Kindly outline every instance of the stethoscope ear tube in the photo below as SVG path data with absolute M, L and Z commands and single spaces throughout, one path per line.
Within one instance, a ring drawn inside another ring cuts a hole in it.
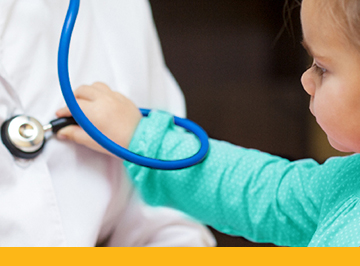
M 194 133 L 199 139 L 202 146 L 196 154 L 189 158 L 173 161 L 165 161 L 144 157 L 131 152 L 115 143 L 99 131 L 89 120 L 82 111 L 78 104 L 72 91 L 69 75 L 68 64 L 69 48 L 72 34 L 79 8 L 80 2 L 79 0 L 70 0 L 68 11 L 65 20 L 61 35 L 58 54 L 58 75 L 63 96 L 69 109 L 77 123 L 100 145 L 105 149 L 123 159 L 139 165 L 155 169 L 172 170 L 187 168 L 200 162 L 206 157 L 209 147 L 208 137 L 205 131 L 199 126 L 190 120 L 183 118 L 174 117 L 175 124 L 181 126 Z M 141 109 L 143 115 L 147 115 L 150 110 Z

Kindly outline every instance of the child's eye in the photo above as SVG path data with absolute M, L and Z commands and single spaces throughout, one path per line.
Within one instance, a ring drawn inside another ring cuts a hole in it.
M 316 74 L 320 76 L 323 76 L 327 71 L 325 68 L 319 67 L 315 62 L 312 66 L 312 68 L 314 68 Z

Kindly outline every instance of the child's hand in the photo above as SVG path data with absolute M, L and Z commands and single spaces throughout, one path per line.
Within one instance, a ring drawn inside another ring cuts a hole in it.
M 115 142 L 125 148 L 128 148 L 136 128 L 142 117 L 141 113 L 134 103 L 121 94 L 110 90 L 108 86 L 102 83 L 95 83 L 90 86 L 82 86 L 77 89 L 74 94 L 82 110 L 88 118 L 102 133 Z M 80 127 L 76 125 L 71 125 L 60 130 L 57 134 L 58 137 L 62 139 L 67 139 L 86 146 L 94 150 L 109 154 L 107 151 L 98 144 Z M 68 108 L 64 107 L 56 112 L 57 117 L 72 116 Z

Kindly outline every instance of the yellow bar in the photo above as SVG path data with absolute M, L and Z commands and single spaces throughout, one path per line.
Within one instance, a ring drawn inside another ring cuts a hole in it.
M 284 265 L 288 266 L 299 265 L 359 265 L 360 248 L 280 248 L 276 247 L 272 248 L 246 247 L 244 248 L 0 248 L 2 261 L 0 265 L 61 265 L 65 266 L 70 265 L 96 265 L 100 266 L 107 265 L 165 265 L 169 266 L 176 265 L 186 266 L 191 265 L 216 265 L 220 266 L 241 265 L 247 266 L 258 265 L 275 265 L 279 266 Z

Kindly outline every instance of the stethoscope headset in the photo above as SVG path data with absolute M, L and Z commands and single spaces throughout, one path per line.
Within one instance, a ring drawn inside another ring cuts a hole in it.
M 19 158 L 28 159 L 34 158 L 40 154 L 46 142 L 46 132 L 51 131 L 55 133 L 63 127 L 72 124 L 77 124 L 83 128 L 95 141 L 110 152 L 123 159 L 139 165 L 155 169 L 173 170 L 186 168 L 202 162 L 208 153 L 209 143 L 207 133 L 198 125 L 190 120 L 174 116 L 174 123 L 179 126 L 195 134 L 199 139 L 201 146 L 198 152 L 192 156 L 188 158 L 172 161 L 161 160 L 145 157 L 131 152 L 115 143 L 99 131 L 89 120 L 82 111 L 79 106 L 72 91 L 69 75 L 68 66 L 69 47 L 72 33 L 79 9 L 80 0 L 70 0 L 69 6 L 62 30 L 58 52 L 58 73 L 60 85 L 64 98 L 69 109 L 71 111 L 72 117 L 61 118 L 53 120 L 47 125 L 43 126 L 39 121 L 32 117 L 23 115 L 16 116 L 9 119 L 4 122 L 1 127 L 1 139 L 12 155 Z M 147 109 L 140 109 L 143 116 L 147 116 L 151 111 Z

